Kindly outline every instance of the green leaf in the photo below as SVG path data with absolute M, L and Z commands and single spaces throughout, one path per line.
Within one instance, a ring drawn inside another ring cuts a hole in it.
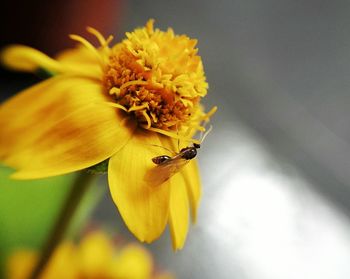
M 75 174 L 54 177 L 45 179 L 35 180 L 13 180 L 8 177 L 13 170 L 0 166 L 0 272 L 0 278 L 4 271 L 6 258 L 10 253 L 17 249 L 26 248 L 38 249 L 42 246 L 51 230 L 67 195 L 74 180 Z M 81 203 L 75 216 L 69 232 L 71 234 L 79 228 L 84 222 L 101 195 L 101 188 L 91 187 Z

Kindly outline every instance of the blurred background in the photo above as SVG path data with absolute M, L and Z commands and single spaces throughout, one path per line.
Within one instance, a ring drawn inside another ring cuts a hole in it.
M 118 41 L 124 33 L 144 24 L 150 18 L 155 18 L 157 27 L 164 29 L 170 26 L 179 34 L 185 34 L 198 39 L 199 52 L 203 59 L 210 89 L 204 101 L 208 109 L 215 104 L 220 108 L 212 122 L 214 129 L 203 144 L 199 156 L 203 186 L 203 196 L 197 225 L 191 227 L 184 249 L 176 253 L 172 252 L 168 234 L 147 247 L 153 251 L 157 262 L 180 278 L 301 279 L 350 279 L 350 109 L 350 1 L 233 0 L 203 1 L 124 0 L 84 1 L 68 1 L 5 1 L 1 10 L 1 45 L 12 43 L 25 43 L 52 54 L 70 44 L 66 34 L 73 33 L 85 34 L 85 25 L 94 26 L 106 35 L 113 33 Z M 134 239 L 124 227 L 108 192 L 93 213 L 93 222 L 102 222 L 121 232 L 125 238 Z M 37 81 L 36 77 L 1 70 L 1 100 Z

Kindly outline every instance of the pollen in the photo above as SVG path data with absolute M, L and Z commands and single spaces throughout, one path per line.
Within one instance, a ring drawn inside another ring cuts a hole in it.
M 162 31 L 153 28 L 153 20 L 149 20 L 145 27 L 137 29 L 130 33 L 126 33 L 127 38 L 112 48 L 104 74 L 103 80 L 106 91 L 114 98 L 117 105 L 135 117 L 139 125 L 147 129 L 154 129 L 166 131 L 176 131 L 183 124 L 190 121 L 191 117 L 198 108 L 200 98 L 206 95 L 208 86 L 205 77 L 201 58 L 196 47 L 197 41 L 184 35 L 176 35 L 172 29 Z

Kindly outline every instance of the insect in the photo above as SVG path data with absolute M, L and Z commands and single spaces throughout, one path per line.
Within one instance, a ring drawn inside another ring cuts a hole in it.
M 200 147 L 200 144 L 198 144 L 194 143 L 193 146 L 186 147 L 180 150 L 180 152 L 173 157 L 171 157 L 167 155 L 163 155 L 152 158 L 152 160 L 155 164 L 160 165 L 165 163 L 166 162 L 182 159 L 180 160 L 186 160 L 188 161 L 196 157 L 197 153 L 197 149 L 201 148 Z
M 176 154 L 174 156 L 162 155 L 152 158 L 152 161 L 156 166 L 149 171 L 146 176 L 147 180 L 152 182 L 153 185 L 160 185 L 166 181 L 179 171 L 197 155 L 197 149 L 199 149 L 202 144 L 192 143 L 194 145 L 183 148 L 178 153 L 172 152 Z M 211 131 L 212 127 L 210 127 L 207 131 L 201 138 L 200 142 L 202 143 L 207 134 Z

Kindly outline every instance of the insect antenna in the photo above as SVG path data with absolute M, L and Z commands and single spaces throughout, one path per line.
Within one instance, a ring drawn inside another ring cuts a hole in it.
M 152 144 L 147 144 L 147 145 L 161 148 L 168 151 L 174 155 L 178 154 L 172 150 L 169 149 L 163 146 Z
M 193 143 L 193 147 L 197 148 L 196 149 L 200 148 L 200 147 L 204 140 L 211 131 L 213 127 L 214 126 L 210 125 L 208 130 L 203 134 L 203 131 L 201 131 L 200 137 L 198 141 L 201 143 L 197 144 L 199 143 Z
M 201 132 L 201 138 L 199 139 L 200 143 L 200 145 L 211 131 L 212 131 L 213 127 L 214 126 L 210 125 L 208 130 L 203 134 L 203 132 Z

